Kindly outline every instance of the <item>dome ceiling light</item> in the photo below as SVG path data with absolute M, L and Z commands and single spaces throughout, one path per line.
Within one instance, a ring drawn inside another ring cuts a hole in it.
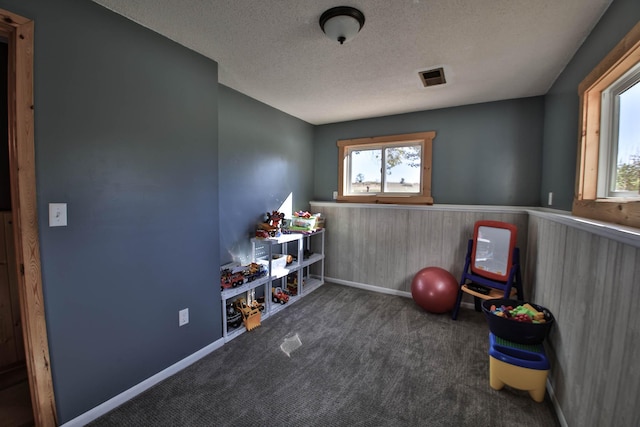
M 329 9 L 322 14 L 319 21 L 320 26 L 325 34 L 331 39 L 338 41 L 341 45 L 345 42 L 349 41 L 356 36 L 365 23 L 365 18 L 363 13 L 357 9 L 345 6 L 340 6 Z

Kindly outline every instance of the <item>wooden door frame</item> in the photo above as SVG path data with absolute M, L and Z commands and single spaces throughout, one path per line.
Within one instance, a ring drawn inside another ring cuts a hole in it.
M 14 239 L 22 324 L 27 368 L 35 423 L 36 426 L 57 426 L 57 420 L 48 344 L 42 285 L 36 196 L 33 93 L 34 21 L 0 9 L 0 35 L 6 39 L 8 44 L 8 132 L 9 162 Z

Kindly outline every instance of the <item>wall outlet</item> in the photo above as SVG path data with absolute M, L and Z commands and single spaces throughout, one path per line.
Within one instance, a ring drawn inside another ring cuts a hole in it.
M 189 309 L 187 308 L 184 309 L 179 311 L 179 326 L 183 326 L 189 323 Z
M 548 195 L 548 205 L 551 206 L 553 201 L 553 192 L 549 192 Z
M 338 196 L 338 191 L 333 191 L 333 200 L 337 200 Z

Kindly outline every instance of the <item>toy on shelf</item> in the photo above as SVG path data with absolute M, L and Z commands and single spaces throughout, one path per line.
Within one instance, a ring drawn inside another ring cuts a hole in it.
M 240 312 L 235 309 L 234 304 L 230 303 L 226 303 L 227 326 L 230 327 L 235 328 L 239 327 L 242 322 L 242 316 Z
M 267 239 L 267 238 L 271 237 L 270 232 L 264 229 L 258 228 L 255 233 L 255 237 Z M 261 226 L 260 224 L 259 227 Z
M 242 271 L 235 271 L 226 267 L 225 269 L 221 270 L 220 275 L 221 291 L 230 288 L 240 286 L 244 283 L 245 277 Z
M 298 211 L 293 213 L 293 216 L 288 227 L 288 232 L 305 233 L 311 233 L 320 228 L 323 228 L 324 221 L 321 217 L 321 214 L 312 214 L 306 211 Z
M 252 262 L 244 268 L 243 274 L 247 281 L 247 282 L 251 282 L 262 277 L 266 276 L 268 272 L 266 267 L 264 265 Z
M 276 211 L 272 211 L 271 213 L 267 212 L 265 218 L 263 222 L 258 224 L 258 228 L 256 231 L 256 237 L 268 238 L 269 237 L 278 237 L 282 234 L 281 232 L 282 222 L 286 214 Z
M 220 271 L 220 275 L 221 291 L 231 288 L 235 288 L 241 286 L 245 283 L 252 282 L 267 275 L 268 271 L 267 267 L 261 264 L 255 263 L 251 263 L 247 265 L 234 266 L 222 268 Z
M 282 220 L 285 218 L 285 214 L 277 211 L 273 211 L 270 213 L 266 213 L 267 219 L 267 223 L 273 227 L 273 228 L 280 229 Z
M 242 319 L 246 329 L 250 331 L 261 325 L 261 313 L 260 309 L 251 307 L 247 304 L 245 298 L 241 298 L 236 299 L 234 303 L 234 308 L 241 313 Z
M 292 274 L 287 275 L 287 291 L 290 295 L 294 296 L 297 295 L 298 287 L 298 276 L 297 272 Z
M 252 309 L 257 309 L 261 312 L 265 311 L 264 298 L 262 298 L 262 302 L 261 302 L 256 298 L 255 293 L 255 288 L 248 293 L 248 297 L 247 306 L 251 308 Z
M 276 287 L 272 288 L 272 301 L 275 303 L 286 304 L 289 300 L 289 295 L 284 291 L 283 291 L 281 287 Z

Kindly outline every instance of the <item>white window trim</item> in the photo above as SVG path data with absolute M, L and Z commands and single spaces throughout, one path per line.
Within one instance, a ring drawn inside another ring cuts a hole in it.
M 636 192 L 632 191 L 617 191 L 613 190 L 615 179 L 615 172 L 617 169 L 617 156 L 620 106 L 619 105 L 619 95 L 636 84 L 640 84 L 640 62 L 639 62 L 608 87 L 601 92 L 600 142 L 597 193 L 597 198 L 625 198 L 640 199 L 640 195 Z

